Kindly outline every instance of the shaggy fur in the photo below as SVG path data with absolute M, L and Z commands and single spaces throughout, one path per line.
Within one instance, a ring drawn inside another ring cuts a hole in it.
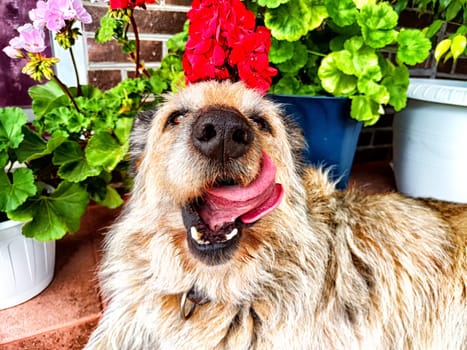
M 467 349 L 467 206 L 406 198 L 397 193 L 369 195 L 356 190 L 338 191 L 321 170 L 304 168 L 298 156 L 304 143 L 299 130 L 283 117 L 279 107 L 241 84 L 208 82 L 192 85 L 169 97 L 152 119 L 144 117 L 134 134 L 133 152 L 137 162 L 134 190 L 122 215 L 106 236 L 105 251 L 99 276 L 107 305 L 97 328 L 92 335 L 86 349 L 179 349 Z M 207 187 L 213 184 L 223 171 L 194 149 L 190 141 L 190 127 L 208 106 L 228 106 L 239 111 L 255 131 L 253 146 L 230 166 L 229 175 L 238 183 L 249 184 L 259 172 L 262 152 L 266 152 L 277 167 L 276 181 L 284 186 L 285 195 L 279 207 L 252 225 L 244 227 L 238 247 L 230 258 L 217 264 L 205 264 L 187 248 L 187 232 L 182 219 L 181 208 L 194 199 L 202 197 Z M 195 288 L 208 302 L 197 306 L 189 320 L 180 317 L 180 302 L 182 294 Z

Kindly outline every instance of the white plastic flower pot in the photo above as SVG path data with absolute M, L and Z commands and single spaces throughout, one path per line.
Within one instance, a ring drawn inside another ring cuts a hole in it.
M 50 283 L 54 275 L 55 255 L 55 241 L 41 242 L 34 239 L 24 237 L 21 232 L 23 222 L 10 221 L 0 222 L 0 309 L 8 308 L 22 303 L 32 298 L 44 290 Z
M 413 197 L 428 197 L 467 204 L 467 82 L 463 81 L 423 79 L 411 79 L 409 87 L 407 108 L 402 111 L 395 116 L 393 128 L 394 134 L 394 152 L 393 156 L 396 185 L 399 191 Z

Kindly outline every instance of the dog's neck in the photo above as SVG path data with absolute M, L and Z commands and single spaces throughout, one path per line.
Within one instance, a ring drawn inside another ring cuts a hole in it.
M 180 315 L 182 319 L 186 320 L 190 318 L 194 311 L 197 306 L 205 304 L 210 301 L 208 297 L 201 293 L 196 290 L 194 286 L 187 292 L 183 293 L 181 297 L 180 308 Z

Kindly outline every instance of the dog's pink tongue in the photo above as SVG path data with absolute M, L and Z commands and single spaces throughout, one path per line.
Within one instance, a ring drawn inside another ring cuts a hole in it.
M 205 202 L 199 211 L 200 216 L 210 229 L 215 231 L 221 227 L 226 223 L 231 223 L 240 217 L 243 223 L 253 223 L 270 212 L 278 206 L 284 194 L 282 185 L 275 183 L 276 167 L 267 155 L 263 153 L 263 158 L 261 172 L 253 182 L 247 186 L 232 186 L 216 187 L 208 189 L 205 198 Z

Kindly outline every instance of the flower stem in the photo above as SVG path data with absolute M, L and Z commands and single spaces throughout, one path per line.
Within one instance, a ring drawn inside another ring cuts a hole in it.
M 65 84 L 54 74 L 52 77 L 53 80 L 59 85 L 62 90 L 69 98 L 73 105 L 76 110 L 76 111 L 80 112 L 80 110 L 76 102 L 71 93 Z
M 135 57 L 136 67 L 135 76 L 139 78 L 140 62 L 140 44 L 139 35 L 136 22 L 134 16 L 133 11 L 132 11 L 129 17 L 130 17 L 130 21 L 133 28 L 134 33 L 135 37 Z
M 327 55 L 316 51 L 308 50 L 306 51 L 309 53 L 317 56 L 326 57 Z
M 80 82 L 79 77 L 79 75 L 75 58 L 72 47 L 70 47 L 69 50 L 73 66 L 76 79 L 77 89 L 77 96 L 81 96 L 82 94 Z

